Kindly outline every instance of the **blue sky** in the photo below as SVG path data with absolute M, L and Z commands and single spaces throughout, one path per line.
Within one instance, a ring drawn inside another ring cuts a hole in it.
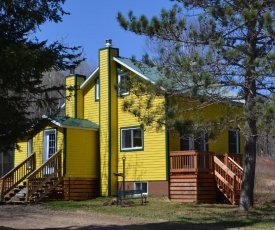
M 67 0 L 64 6 L 64 10 L 72 14 L 64 17 L 62 22 L 57 24 L 48 22 L 41 26 L 41 31 L 36 34 L 40 40 L 44 40 L 48 39 L 49 42 L 64 39 L 65 43 L 71 46 L 80 45 L 84 48 L 86 58 L 91 61 L 98 63 L 98 49 L 105 47 L 105 40 L 110 38 L 113 42 L 113 47 L 120 49 L 120 55 L 124 57 L 130 57 L 134 54 L 139 60 L 145 48 L 145 38 L 124 30 L 120 27 L 116 19 L 117 12 L 121 11 L 125 16 L 131 9 L 137 17 L 144 13 L 149 17 L 160 14 L 162 8 L 169 9 L 176 3 L 168 0 Z

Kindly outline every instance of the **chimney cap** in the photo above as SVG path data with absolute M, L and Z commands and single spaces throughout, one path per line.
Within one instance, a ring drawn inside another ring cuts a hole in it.
M 106 47 L 111 47 L 112 45 L 112 39 L 106 39 L 106 44 L 105 42 Z

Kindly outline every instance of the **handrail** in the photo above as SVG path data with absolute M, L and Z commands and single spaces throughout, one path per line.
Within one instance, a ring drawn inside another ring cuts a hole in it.
M 7 174 L 2 177 L 1 192 L 1 196 L 0 198 L 2 203 L 4 200 L 4 196 L 7 194 L 14 188 L 18 185 L 29 175 L 33 172 L 36 166 L 36 155 L 37 154 L 33 153 L 18 165 L 7 173 Z
M 59 151 L 55 153 L 45 162 L 38 168 L 29 175 L 26 179 L 26 201 L 30 201 L 29 200 L 33 194 L 39 190 L 39 189 L 53 178 L 57 176 L 57 177 L 61 177 L 61 150 L 59 150 Z
M 213 166 L 214 162 L 213 159 L 214 153 L 212 152 L 200 151 L 194 150 L 191 150 L 187 151 L 171 151 L 170 154 L 170 172 L 173 173 L 194 173 L 203 172 L 212 173 L 213 171 Z
M 243 172 L 243 168 L 239 165 L 230 157 L 228 157 L 227 163 L 227 167 L 233 172 L 235 173 L 236 177 L 236 185 L 237 189 L 241 190 L 242 180 Z
M 215 177 L 217 182 L 217 186 L 221 189 L 226 196 L 233 205 L 236 204 L 236 200 L 237 190 L 238 190 L 236 185 L 237 183 L 236 178 L 236 174 L 233 172 L 222 162 L 215 156 L 214 157 Z

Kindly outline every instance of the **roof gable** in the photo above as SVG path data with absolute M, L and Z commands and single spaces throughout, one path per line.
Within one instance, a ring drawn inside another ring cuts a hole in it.
M 132 60 L 133 59 L 118 57 L 113 57 L 114 61 L 128 69 L 141 77 L 146 80 L 151 81 L 149 82 L 155 83 L 160 79 L 161 75 L 159 71 L 158 71 L 156 67 L 151 67 L 147 65 L 144 63 Z

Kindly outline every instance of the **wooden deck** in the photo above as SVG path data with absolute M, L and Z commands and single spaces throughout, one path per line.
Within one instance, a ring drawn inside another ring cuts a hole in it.
M 221 158 L 224 162 L 220 161 L 212 152 L 197 151 L 193 150 L 191 151 L 176 151 L 170 152 L 170 173 L 169 196 L 172 201 L 185 202 L 212 203 L 217 202 L 217 192 L 218 190 L 223 193 L 226 199 L 228 199 L 231 204 L 237 204 L 238 202 L 241 186 L 242 174 L 242 167 L 235 161 L 242 162 L 242 155 L 233 154 L 226 154 Z

